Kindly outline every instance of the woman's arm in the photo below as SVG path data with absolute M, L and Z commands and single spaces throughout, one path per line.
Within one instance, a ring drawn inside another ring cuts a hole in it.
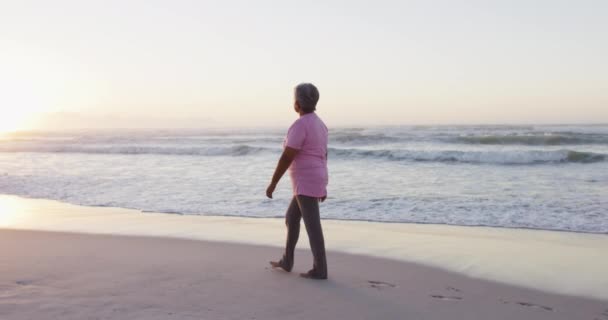
M 272 199 L 272 195 L 278 183 L 293 161 L 299 150 L 289 147 L 285 147 L 283 152 L 279 160 L 270 184 L 267 189 L 266 192 L 267 197 Z

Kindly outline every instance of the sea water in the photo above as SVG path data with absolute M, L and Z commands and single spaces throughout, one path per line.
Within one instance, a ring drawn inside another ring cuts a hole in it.
M 488 125 L 484 126 L 413 126 L 334 128 L 330 129 L 328 200 L 321 205 L 322 217 L 332 219 L 484 226 L 608 233 L 608 125 Z M 0 136 L 0 193 L 27 197 L 52 199 L 81 205 L 119 207 L 172 214 L 223 215 L 254 217 L 282 217 L 292 195 L 288 176 L 283 177 L 273 200 L 265 198 L 265 192 L 280 154 L 286 128 L 271 129 L 108 130 L 104 131 L 26 132 Z

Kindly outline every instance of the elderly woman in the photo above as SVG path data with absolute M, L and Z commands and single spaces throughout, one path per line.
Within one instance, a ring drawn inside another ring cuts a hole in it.
M 327 194 L 326 187 L 328 182 L 327 159 L 328 129 L 315 112 L 317 103 L 319 99 L 319 92 L 313 84 L 304 83 L 295 87 L 295 98 L 294 109 L 300 116 L 289 129 L 284 142 L 284 150 L 266 192 L 267 196 L 271 198 L 277 184 L 289 167 L 293 190 L 293 197 L 286 213 L 287 239 L 285 251 L 282 260 L 269 262 L 273 268 L 281 268 L 287 272 L 291 272 L 294 262 L 294 252 L 299 235 L 301 218 L 303 217 L 314 259 L 313 269 L 300 275 L 303 277 L 313 279 L 327 279 L 327 267 L 324 240 L 320 219 L 319 202 L 325 201 Z

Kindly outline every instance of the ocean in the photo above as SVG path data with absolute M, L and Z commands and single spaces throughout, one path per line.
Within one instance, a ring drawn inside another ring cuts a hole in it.
M 330 128 L 328 200 L 321 205 L 321 214 L 325 219 L 358 220 L 398 223 L 421 223 L 539 229 L 599 233 L 608 233 L 608 125 L 516 125 L 444 126 Z M 277 129 L 123 130 L 52 132 L 26 132 L 0 136 L 0 193 L 35 198 L 42 198 L 89 206 L 118 207 L 171 214 L 240 216 L 249 217 L 283 217 L 292 193 L 288 175 L 279 184 L 273 200 L 265 198 L 265 191 L 277 163 L 286 129 Z

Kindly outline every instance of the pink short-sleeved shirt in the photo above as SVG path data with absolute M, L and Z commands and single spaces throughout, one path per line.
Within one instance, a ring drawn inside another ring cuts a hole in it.
M 293 123 L 289 129 L 283 145 L 299 150 L 289 169 L 292 182 L 293 190 L 294 195 L 303 195 L 313 197 L 323 197 L 327 195 L 328 174 L 327 163 L 328 129 L 321 119 L 314 112 L 303 115 Z

